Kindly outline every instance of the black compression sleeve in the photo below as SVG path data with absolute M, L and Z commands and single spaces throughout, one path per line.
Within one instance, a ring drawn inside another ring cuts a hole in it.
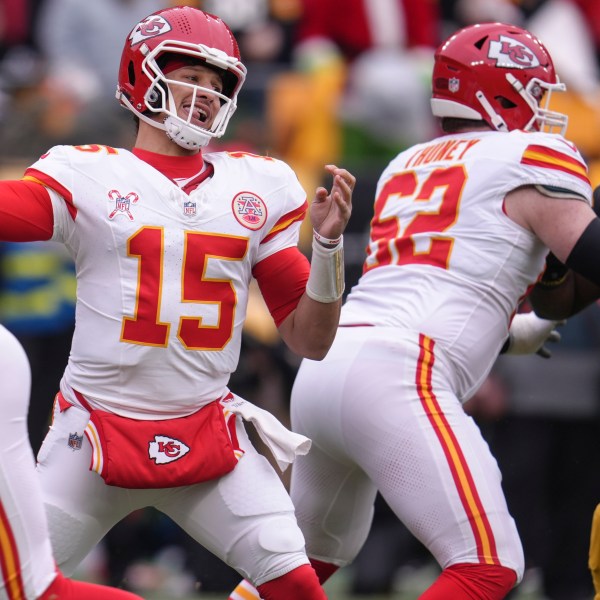
M 600 216 L 600 186 L 598 186 L 594 189 L 593 194 L 593 208 L 597 216 Z
M 590 222 L 590 223 L 579 238 L 568 257 L 566 263 L 571 269 L 596 284 L 600 286 L 600 219 L 596 218 Z

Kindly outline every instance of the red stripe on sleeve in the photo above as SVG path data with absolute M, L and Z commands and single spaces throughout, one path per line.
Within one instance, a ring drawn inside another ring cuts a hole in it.
M 586 164 L 573 157 L 556 150 L 551 149 L 540 145 L 529 145 L 525 150 L 521 159 L 522 164 L 551 169 L 561 171 L 575 176 L 589 184 L 588 172 Z
M 270 241 L 275 235 L 291 226 L 295 222 L 304 220 L 308 207 L 308 203 L 305 201 L 303 205 L 281 217 L 261 242 L 261 244 Z
M 553 159 L 561 162 L 568 163 L 577 169 L 586 170 L 585 164 L 573 157 L 564 153 L 542 145 L 531 144 L 524 150 L 524 156 L 530 153 L 534 153 L 544 155 L 549 159 Z
M 26 170 L 24 179 L 43 184 L 45 186 L 50 188 L 59 194 L 65 201 L 71 217 L 75 220 L 77 212 L 77 210 L 73 202 L 73 198 L 70 191 L 56 180 L 45 173 L 34 169 L 30 168 Z

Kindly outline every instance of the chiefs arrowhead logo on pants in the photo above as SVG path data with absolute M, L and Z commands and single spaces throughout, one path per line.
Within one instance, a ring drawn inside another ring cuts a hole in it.
M 172 462 L 179 459 L 189 452 L 190 448 L 182 442 L 176 439 L 160 435 L 155 435 L 154 441 L 150 441 L 148 450 L 150 459 L 155 460 L 156 464 L 164 464 Z

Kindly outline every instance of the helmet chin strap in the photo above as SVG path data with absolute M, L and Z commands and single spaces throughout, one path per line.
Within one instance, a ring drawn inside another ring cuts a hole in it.
M 206 146 L 210 141 L 212 137 L 195 128 L 190 126 L 171 116 L 167 116 L 164 121 L 164 128 L 167 136 L 175 143 L 184 149 L 191 150 L 199 149 Z
M 503 118 L 495 111 L 490 103 L 485 96 L 482 91 L 477 91 L 475 95 L 484 110 L 490 119 L 492 124 L 496 130 L 501 131 L 508 131 L 508 128 Z

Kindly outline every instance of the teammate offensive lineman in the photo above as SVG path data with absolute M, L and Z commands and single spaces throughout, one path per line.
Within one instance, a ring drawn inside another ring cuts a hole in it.
M 0 183 L 0 240 L 53 240 L 63 242 L 75 259 L 78 291 L 75 332 L 70 356 L 53 412 L 53 424 L 37 458 L 54 553 L 61 568 L 68 574 L 112 526 L 133 510 L 152 505 L 169 516 L 195 539 L 256 584 L 264 598 L 291 600 L 320 599 L 326 597 L 308 560 L 291 501 L 274 468 L 251 446 L 241 419 L 253 421 L 283 467 L 308 448 L 309 440 L 286 430 L 272 416 L 231 394 L 226 385 L 237 364 L 250 282 L 254 276 L 283 338 L 295 353 L 318 360 L 328 351 L 337 327 L 343 287 L 342 234 L 350 216 L 353 175 L 331 164 L 325 168 L 333 177 L 331 192 L 319 187 L 309 213 L 315 232 L 311 265 L 297 248 L 299 229 L 307 210 L 306 196 L 290 167 L 275 159 L 239 153 L 202 153 L 203 146 L 224 133 L 246 75 L 233 34 L 221 20 L 191 7 L 174 7 L 154 13 L 135 26 L 125 42 L 116 91 L 120 102 L 138 118 L 139 128 L 133 151 L 96 145 L 54 147 L 27 170 L 23 181 Z
M 377 491 L 438 562 L 442 573 L 421 598 L 429 600 L 503 599 L 523 575 L 522 544 L 503 497 L 499 469 L 479 431 L 461 405 L 477 391 L 506 341 L 511 320 L 527 327 L 529 322 L 513 318 L 519 303 L 543 272 L 548 248 L 565 264 L 599 284 L 600 224 L 591 207 L 591 188 L 585 163 L 574 145 L 563 137 L 568 118 L 546 108 L 552 91 L 563 90 L 544 45 L 528 32 L 515 26 L 489 22 L 460 30 L 436 50 L 431 107 L 445 135 L 401 152 L 384 170 L 378 184 L 363 275 L 346 300 L 334 345 L 323 362 L 303 360 L 292 393 L 292 429 L 313 439 L 312 451 L 293 465 L 291 493 L 310 556 L 322 582 L 356 557 L 369 531 Z M 257 597 L 246 581 L 231 595 L 233 599 Z M 553 285 L 551 270 L 541 276 L 540 285 Z M 565 318 L 573 310 L 547 313 L 550 318 Z
M 41 496 L 41 491 L 34 467 L 35 463 L 28 437 L 26 422 L 30 394 L 31 378 L 30 367 L 24 349 L 14 336 L 0 324 L 0 402 L 1 406 L 0 433 L 0 599 L 8 600 L 141 600 L 140 596 L 121 590 L 67 579 L 57 569 L 53 558 Z

